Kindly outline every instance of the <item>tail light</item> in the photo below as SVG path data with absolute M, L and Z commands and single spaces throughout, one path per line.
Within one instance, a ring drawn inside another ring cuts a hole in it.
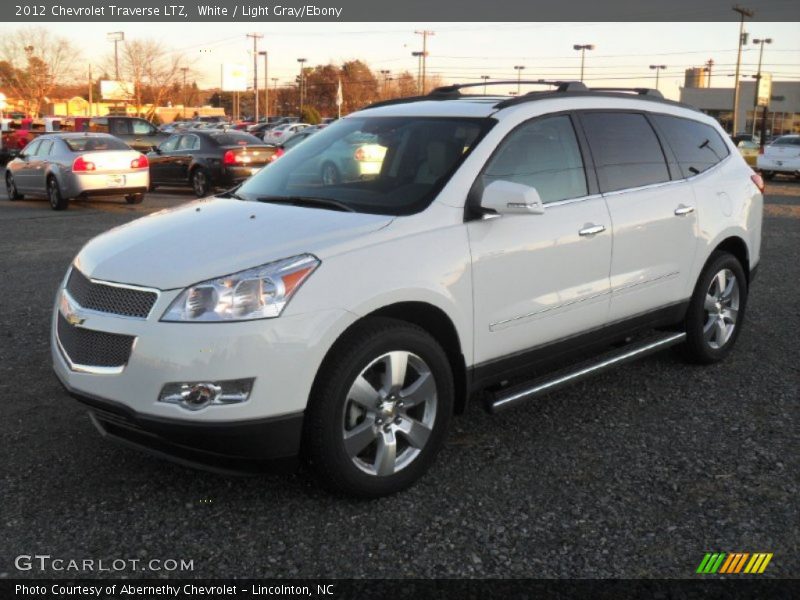
M 283 132 L 279 131 L 277 131 L 272 134 L 276 137 L 281 137 L 283 134 Z
M 274 154 L 269 158 L 269 162 L 273 162 L 285 154 L 285 152 L 283 148 L 278 148 Z
M 765 184 L 763 178 L 758 173 L 754 173 L 750 176 L 752 181 L 763 195 L 765 188 Z
M 224 165 L 232 165 L 236 164 L 236 156 L 233 151 L 227 150 L 223 156 L 223 160 L 222 161 Z
M 146 156 L 141 154 L 131 162 L 131 169 L 143 169 L 149 167 L 149 162 Z
M 83 156 L 78 156 L 74 161 L 72 167 L 72 172 L 84 172 L 95 171 L 96 167 L 94 163 L 90 161 L 85 160 Z

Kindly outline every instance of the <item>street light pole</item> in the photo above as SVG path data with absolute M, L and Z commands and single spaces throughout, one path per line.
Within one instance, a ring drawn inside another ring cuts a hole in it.
M 754 93 L 753 126 L 752 131 L 755 136 L 756 124 L 758 108 L 758 102 L 760 82 L 762 78 L 761 72 L 763 55 L 764 45 L 772 43 L 772 38 L 763 38 L 761 39 L 753 39 L 753 43 L 760 46 L 759 53 L 758 67 L 755 79 L 756 80 Z M 768 109 L 768 105 L 765 105 L 762 110 L 761 146 L 763 147 L 765 139 L 765 135 L 764 126 L 766 122 L 766 114 Z
M 258 54 L 259 54 L 257 47 L 258 40 L 264 38 L 263 34 L 255 33 L 248 33 L 245 37 L 253 39 L 253 79 L 254 101 L 254 122 L 258 123 L 259 111 L 259 99 L 258 86 L 257 63 Z
M 573 49 L 581 52 L 581 60 L 580 77 L 580 81 L 583 82 L 584 78 L 585 54 L 585 50 L 592 50 L 596 47 L 592 44 L 573 44 Z
M 660 71 L 665 69 L 668 67 L 665 65 L 651 65 L 649 67 L 651 70 L 655 70 L 656 73 L 655 78 L 655 89 L 658 90 L 659 88 L 659 75 Z
M 490 76 L 488 75 L 482 75 L 481 78 L 482 79 L 484 80 L 484 87 L 483 94 L 486 95 L 487 91 L 487 82 L 490 78 Z
M 739 13 L 740 17 L 739 39 L 738 44 L 737 60 L 735 72 L 733 108 L 733 121 L 731 127 L 731 133 L 735 135 L 738 121 L 740 88 L 739 83 L 739 78 L 741 62 L 742 47 L 745 41 L 744 23 L 745 17 L 753 17 L 755 12 L 737 5 L 732 8 L 733 11 Z
M 180 70 L 182 71 L 183 77 L 183 117 L 185 120 L 186 116 L 187 93 L 186 86 L 186 80 L 187 72 L 189 71 L 189 67 L 181 67 Z
M 268 121 L 269 115 L 269 89 L 268 66 L 268 51 L 261 51 L 258 53 L 264 57 L 264 76 L 265 84 L 264 89 L 265 93 L 264 102 L 264 113 Z
M 120 78 L 119 70 L 118 47 L 118 42 L 124 41 L 124 31 L 108 32 L 107 35 L 107 40 L 114 42 L 114 51 L 115 73 L 115 78 L 118 82 Z
M 305 58 L 298 58 L 297 61 L 300 65 L 300 82 L 299 80 L 300 88 L 300 112 L 302 113 L 304 106 L 304 64 L 308 60 Z
M 525 69 L 525 65 L 515 65 L 514 68 L 517 72 L 518 85 L 517 86 L 517 92 L 516 96 L 520 94 L 521 80 L 521 72 Z

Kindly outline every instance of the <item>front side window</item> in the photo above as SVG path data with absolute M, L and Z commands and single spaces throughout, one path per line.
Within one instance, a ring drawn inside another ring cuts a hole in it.
M 412 214 L 424 209 L 495 121 L 487 118 L 435 117 L 353 117 L 343 119 L 311 136 L 269 167 L 248 180 L 236 193 L 247 200 L 288 201 L 295 199 L 299 204 L 305 199 L 327 200 L 355 211 L 394 215 Z
M 37 139 L 31 142 L 22 150 L 22 154 L 26 156 L 35 156 L 42 141 Z
M 544 203 L 584 196 L 588 194 L 584 165 L 571 121 L 568 116 L 556 116 L 531 121 L 520 126 L 505 139 L 487 165 L 482 176 L 482 183 L 484 187 L 496 180 L 505 180 L 535 188 Z
M 688 119 L 664 115 L 652 115 L 668 144 L 676 156 L 679 166 L 684 177 L 690 177 L 706 171 L 717 164 L 729 155 L 728 148 L 716 130 L 711 126 Z M 758 145 L 748 141 L 742 141 L 739 146 L 746 148 L 758 147 Z
M 149 122 L 142 120 L 136 120 L 132 122 L 132 126 L 133 134 L 138 135 L 152 135 L 156 133 L 155 130 Z
M 596 168 L 601 192 L 609 192 L 670 181 L 666 160 L 656 134 L 644 115 L 636 113 L 610 112 L 611 113 L 594 112 L 581 114 L 581 121 L 586 133 Z
M 42 141 L 39 147 L 36 152 L 36 155 L 40 157 L 48 156 L 51 152 L 53 145 L 53 139 L 48 139 Z
M 123 120 L 115 119 L 111 121 L 111 135 L 126 135 L 130 133 L 130 122 Z

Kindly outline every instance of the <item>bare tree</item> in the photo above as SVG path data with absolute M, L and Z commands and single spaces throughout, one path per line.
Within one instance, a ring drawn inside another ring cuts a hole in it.
M 134 39 L 125 42 L 120 54 L 120 78 L 129 85 L 125 86 L 128 96 L 127 101 L 135 105 L 138 114 L 143 114 L 151 119 L 157 107 L 163 105 L 176 89 L 182 90 L 184 74 L 180 68 L 186 66 L 186 59 L 181 55 L 164 48 L 160 42 L 150 39 Z M 109 60 L 109 70 L 113 70 L 113 55 Z M 147 111 L 143 110 L 148 103 L 150 106 Z
M 55 35 L 46 29 L 34 27 L 30 28 L 18 29 L 9 35 L 4 35 L 0 42 L 0 86 L 6 88 L 8 95 L 15 97 L 21 101 L 24 111 L 31 115 L 38 115 L 44 102 L 55 86 L 73 81 L 76 70 L 76 65 L 80 63 L 77 50 L 68 39 Z

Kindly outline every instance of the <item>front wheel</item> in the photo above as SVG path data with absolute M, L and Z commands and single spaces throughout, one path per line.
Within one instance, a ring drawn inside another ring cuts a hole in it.
M 355 328 L 326 362 L 312 392 L 307 416 L 305 449 L 309 461 L 323 481 L 337 490 L 363 497 L 376 497 L 391 494 L 408 487 L 423 475 L 431 465 L 446 436 L 452 412 L 454 395 L 453 377 L 448 358 L 439 344 L 424 329 L 393 319 L 368 319 Z
M 710 258 L 699 279 L 688 308 L 686 319 L 686 341 L 683 347 L 685 356 L 693 362 L 708 364 L 720 361 L 731 351 L 740 332 L 747 302 L 748 284 L 743 267 L 736 257 L 726 252 L 715 252 Z

